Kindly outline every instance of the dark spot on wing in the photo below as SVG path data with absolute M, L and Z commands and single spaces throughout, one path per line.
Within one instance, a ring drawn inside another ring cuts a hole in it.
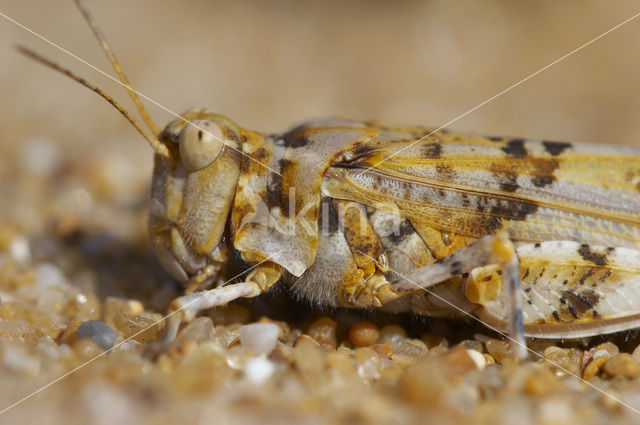
M 504 140 L 504 138 L 503 137 L 491 136 L 492 137 L 487 137 L 487 139 L 493 142 L 500 142 Z
M 568 307 L 568 309 L 573 317 L 576 319 L 578 319 L 580 316 L 577 311 L 575 307 L 571 304 L 569 304 Z
M 592 268 L 590 268 L 580 279 L 578 283 L 580 285 L 584 285 L 585 281 L 594 273 L 594 269 Z
M 517 180 L 517 174 L 512 172 L 505 172 L 501 174 L 501 178 L 502 176 L 501 189 L 507 192 L 513 192 L 517 190 L 519 186 L 516 182 Z
M 491 214 L 508 219 L 523 220 L 530 214 L 535 213 L 539 209 L 537 205 L 530 203 L 510 201 L 501 201 L 499 205 L 493 206 L 490 210 Z
M 596 292 L 590 289 L 586 289 L 581 292 L 581 296 L 586 300 L 593 306 L 597 305 L 598 302 L 600 298 L 600 295 Z
M 530 173 L 535 176 L 547 177 L 552 176 L 555 171 L 559 166 L 560 160 L 557 158 L 532 158 L 528 161 L 532 168 Z
M 204 131 L 200 130 L 198 132 L 198 139 L 201 140 L 202 140 L 203 136 L 203 132 Z
M 606 254 L 599 254 L 595 252 L 591 251 L 590 247 L 586 243 L 579 246 L 578 252 L 584 260 L 589 261 L 597 265 L 603 266 L 607 264 L 607 258 Z
M 555 309 L 552 313 L 553 316 L 556 321 L 560 321 L 560 317 L 558 312 Z
M 599 282 L 603 282 L 612 274 L 612 270 L 611 269 L 607 269 L 603 274 L 598 280 Z
M 431 159 L 436 159 L 440 158 L 442 151 L 442 145 L 439 143 L 431 143 L 424 145 L 422 148 L 422 155 L 424 158 Z
M 548 175 L 546 176 L 537 176 L 533 177 L 531 181 L 534 186 L 540 187 L 544 187 L 552 184 L 556 179 L 556 177 L 552 175 Z
M 542 143 L 548 153 L 554 156 L 560 155 L 565 149 L 573 147 L 571 143 L 562 142 L 544 141 Z
M 375 150 L 374 148 L 370 146 L 365 144 L 360 144 L 362 145 L 359 145 L 352 151 L 354 156 L 357 157 L 363 156 Z
M 582 315 L 587 311 L 593 308 L 597 304 L 599 297 L 594 291 L 588 290 L 582 291 L 580 294 L 570 290 L 567 290 L 562 292 L 563 297 L 565 298 L 576 314 L 573 316 L 577 318 Z
M 470 204 L 470 201 L 468 196 L 466 193 L 462 193 L 461 195 L 462 199 L 462 203 L 463 207 L 468 208 Z
M 522 158 L 527 156 L 527 151 L 524 145 L 524 139 L 513 139 L 508 141 L 506 146 L 500 149 L 511 157 L 518 158 Z
M 498 230 L 502 228 L 502 222 L 501 218 L 496 216 L 490 215 L 483 215 L 474 220 L 475 228 L 479 229 L 483 235 L 488 234 L 493 234 Z

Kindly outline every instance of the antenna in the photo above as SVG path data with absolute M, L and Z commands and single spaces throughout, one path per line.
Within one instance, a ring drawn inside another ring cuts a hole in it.
M 153 150 L 159 155 L 169 158 L 171 158 L 170 152 L 166 145 L 161 142 L 154 136 L 148 134 L 144 129 L 132 116 L 129 112 L 110 96 L 101 89 L 89 82 L 83 78 L 76 75 L 74 73 L 43 57 L 31 50 L 22 46 L 17 47 L 19 52 L 54 70 L 63 74 L 96 93 L 108 102 L 126 118 L 147 141 Z
M 117 73 L 121 82 L 123 83 L 136 107 L 141 115 L 143 120 L 154 136 L 160 135 L 160 130 L 155 124 L 150 117 L 137 94 L 133 89 L 114 53 L 92 16 L 82 3 L 82 0 L 74 0 L 77 6 L 100 44 L 108 59 Z

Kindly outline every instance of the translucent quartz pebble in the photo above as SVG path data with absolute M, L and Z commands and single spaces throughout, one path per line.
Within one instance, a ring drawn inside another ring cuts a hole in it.
M 213 339 L 214 334 L 213 321 L 208 317 L 198 317 L 191 322 L 183 329 L 180 332 L 176 339 L 171 344 L 172 347 L 180 347 L 189 342 L 198 343 L 202 343 Z
M 79 326 L 77 332 L 79 338 L 86 338 L 91 339 L 104 349 L 107 350 L 113 347 L 116 337 L 115 333 L 111 327 L 102 321 L 86 321 Z
M 277 325 L 270 323 L 254 323 L 238 328 L 238 333 L 240 338 L 241 344 L 251 350 L 255 354 L 257 355 L 270 353 L 275 347 L 279 333 L 279 329 Z
M 56 265 L 48 263 L 42 263 L 36 267 L 36 285 L 38 285 L 40 289 L 46 287 L 56 286 L 57 287 L 66 287 L 70 286 L 69 282 L 62 272 Z

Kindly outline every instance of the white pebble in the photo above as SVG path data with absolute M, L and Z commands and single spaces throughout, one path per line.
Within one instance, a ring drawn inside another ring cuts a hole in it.
M 275 348 L 279 333 L 279 328 L 277 325 L 269 323 L 255 323 L 240 327 L 237 331 L 242 345 L 251 350 L 255 355 L 268 354 Z
M 49 263 L 43 263 L 38 265 L 36 269 L 36 284 L 41 287 L 67 287 L 71 285 L 68 280 L 61 270 L 55 265 L 50 263 Z
M 27 238 L 21 235 L 14 237 L 9 247 L 9 252 L 11 256 L 19 265 L 24 267 L 28 265 L 31 259 L 31 252 L 29 242 Z
M 376 380 L 380 378 L 379 365 L 379 361 L 377 362 L 371 359 L 367 359 L 362 363 L 358 365 L 358 374 L 362 379 L 369 380 Z
M 478 370 L 482 370 L 485 368 L 486 364 L 486 360 L 482 353 L 481 353 L 476 350 L 470 349 L 466 349 L 467 353 L 471 359 L 472 359 L 476 366 Z
M 253 383 L 259 385 L 264 383 L 271 377 L 275 370 L 275 365 L 269 360 L 263 356 L 259 356 L 251 359 L 245 364 L 244 371 L 246 378 Z
M 28 354 L 22 347 L 7 345 L 4 351 L 3 362 L 5 367 L 15 372 L 22 373 L 28 376 L 35 377 L 40 373 L 41 365 L 39 359 Z

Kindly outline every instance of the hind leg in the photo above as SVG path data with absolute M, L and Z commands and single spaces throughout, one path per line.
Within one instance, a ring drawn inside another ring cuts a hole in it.
M 526 345 L 524 337 L 522 314 L 522 302 L 520 294 L 520 283 L 519 262 L 515 249 L 506 232 L 500 232 L 494 235 L 488 235 L 460 249 L 445 257 L 427 265 L 419 268 L 405 276 L 401 276 L 393 282 L 392 288 L 396 290 L 414 290 L 418 288 L 424 289 L 463 273 L 467 273 L 478 267 L 494 264 L 501 264 L 505 290 L 507 309 L 507 328 L 513 352 L 518 358 L 525 359 L 527 355 Z

